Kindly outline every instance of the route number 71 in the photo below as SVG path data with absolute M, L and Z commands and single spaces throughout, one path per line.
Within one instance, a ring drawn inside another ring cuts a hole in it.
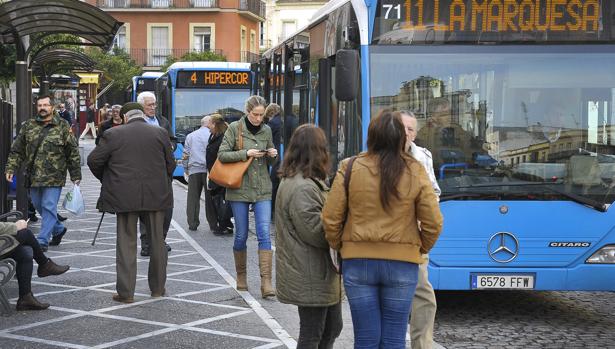
M 392 18 L 395 18 L 399 20 L 401 17 L 401 5 L 399 4 L 395 5 L 395 6 L 391 4 L 383 4 L 382 6 L 385 10 L 386 11 L 384 17 L 386 19 L 391 19 L 391 10 L 395 10 L 397 15 L 394 17 Z

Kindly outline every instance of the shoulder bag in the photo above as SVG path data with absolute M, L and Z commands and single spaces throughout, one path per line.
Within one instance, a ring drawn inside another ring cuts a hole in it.
M 243 177 L 243 176 L 252 162 L 254 157 L 248 157 L 247 161 L 241 161 L 224 163 L 217 158 L 209 174 L 209 179 L 221 186 L 232 189 L 240 189 Z M 241 150 L 243 147 L 242 127 L 243 123 L 240 119 L 239 123 L 238 136 L 235 150 Z
M 357 156 L 352 156 L 349 160 L 346 170 L 344 174 L 344 186 L 346 197 L 347 206 L 346 213 L 344 220 L 342 224 L 342 230 L 344 229 L 347 220 L 349 207 L 348 203 L 349 201 L 349 186 L 351 175 L 352 167 L 355 160 Z M 331 250 L 330 257 L 331 255 L 332 262 L 335 267 L 337 273 L 342 274 L 342 258 L 339 250 L 335 251 L 336 250 Z

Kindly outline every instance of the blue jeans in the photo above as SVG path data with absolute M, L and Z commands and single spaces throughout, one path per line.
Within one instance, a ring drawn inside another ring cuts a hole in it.
M 248 222 L 249 208 L 250 204 L 254 204 L 254 209 L 256 224 L 256 233 L 258 241 L 258 248 L 264 250 L 271 250 L 270 231 L 269 232 L 271 215 L 271 200 L 265 200 L 253 203 L 237 201 L 229 201 L 232 209 L 235 221 L 235 236 L 233 248 L 236 251 L 244 251 L 247 247 L 246 243 L 248 236 Z
M 37 238 L 41 246 L 48 246 L 50 238 L 54 235 L 58 235 L 64 230 L 64 226 L 57 218 L 57 207 L 60 197 L 62 189 L 61 187 L 32 187 L 30 190 L 30 196 L 34 206 L 41 216 L 42 218 L 41 228 Z
M 412 300 L 416 288 L 418 277 L 418 265 L 413 263 L 389 260 L 373 259 L 344 259 L 343 264 L 343 274 L 344 284 L 351 311 L 354 330 L 355 348 L 384 348 L 389 349 L 398 348 L 405 349 L 405 340 Z

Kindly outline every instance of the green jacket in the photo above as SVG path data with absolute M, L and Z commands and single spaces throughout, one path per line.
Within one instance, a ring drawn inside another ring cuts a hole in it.
M 4 256 L 10 252 L 20 244 L 15 237 L 17 233 L 17 225 L 13 223 L 0 222 L 0 236 L 8 235 L 9 239 L 8 248 L 5 250 L 0 250 L 0 257 Z M 4 249 L 3 243 L 0 244 Z
M 39 136 L 44 128 L 43 124 L 36 121 L 32 117 L 23 124 L 17 137 L 13 143 L 6 166 L 5 172 L 11 174 L 16 173 L 22 166 L 25 172 L 30 164 L 34 160 L 31 175 L 32 187 L 38 187 L 65 186 L 67 168 L 72 181 L 81 180 L 81 173 L 79 149 L 75 138 L 70 131 L 70 126 L 55 113 L 47 127 L 51 127 L 41 144 L 35 159 L 32 159 Z
M 272 140 L 272 131 L 267 125 L 263 124 L 260 130 L 254 136 L 247 128 L 246 123 L 246 117 L 243 118 L 230 124 L 226 131 L 218 153 L 218 159 L 224 163 L 243 161 L 247 161 L 247 150 L 252 149 L 264 150 L 274 147 Z M 275 163 L 275 158 L 265 156 L 260 158 L 255 158 L 243 176 L 241 187 L 238 189 L 226 189 L 226 200 L 231 201 L 254 202 L 267 200 L 271 200 L 272 196 L 272 185 L 269 173 L 269 167 Z M 243 148 L 236 151 L 239 126 L 242 122 Z
M 328 188 L 323 182 L 304 178 L 300 173 L 293 177 L 281 179 L 276 198 L 276 296 L 280 302 L 293 304 L 306 307 L 323 306 L 330 306 L 339 303 L 341 298 L 341 283 L 340 276 L 335 271 L 329 255 L 329 245 L 325 237 L 321 218 L 321 214 L 326 198 Z

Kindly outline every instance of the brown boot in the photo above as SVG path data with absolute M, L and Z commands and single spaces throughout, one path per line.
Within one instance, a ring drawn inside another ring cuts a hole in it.
M 43 278 L 41 277 L 46 277 L 52 275 L 59 275 L 64 273 L 70 269 L 70 266 L 66 265 L 58 265 L 55 263 L 50 259 L 48 259 L 47 263 L 38 266 L 37 273 L 38 277 Z
M 234 251 L 234 257 L 235 265 L 237 276 L 237 290 L 246 291 L 248 290 L 247 279 L 246 263 L 247 257 L 247 250 L 241 251 Z
M 21 297 L 17 300 L 16 309 L 17 311 L 32 310 L 45 310 L 51 305 L 47 303 L 41 303 L 35 298 L 31 292 Z
M 261 281 L 261 290 L 262 298 L 266 298 L 268 297 L 275 296 L 275 290 L 274 290 L 271 282 L 272 274 L 272 262 L 273 250 L 259 250 L 259 262 Z

